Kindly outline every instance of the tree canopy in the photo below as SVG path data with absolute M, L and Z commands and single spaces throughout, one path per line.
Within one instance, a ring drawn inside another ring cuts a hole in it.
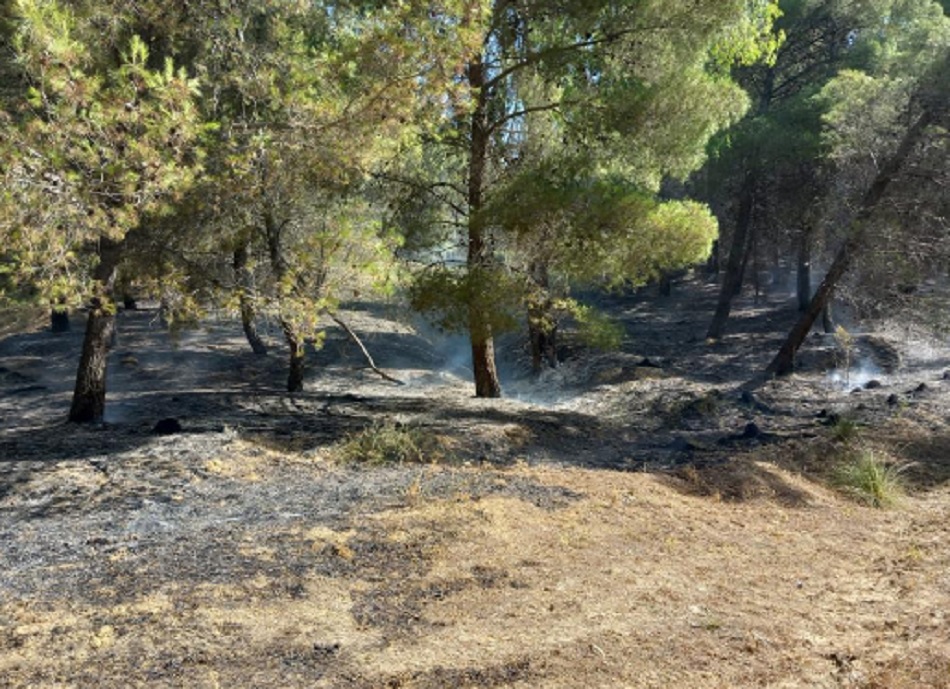
M 77 379 L 77 420 L 100 418 L 105 391 L 104 338 L 121 291 L 137 286 L 161 298 L 171 321 L 210 303 L 239 310 L 255 350 L 254 320 L 262 314 L 278 321 L 290 352 L 288 389 L 303 389 L 305 352 L 342 301 L 374 292 L 407 292 L 412 305 L 446 329 L 468 333 L 477 396 L 502 394 L 493 352 L 496 334 L 526 327 L 534 347 L 551 346 L 559 321 L 571 315 L 580 323 L 603 323 L 573 295 L 578 287 L 638 287 L 708 258 L 721 229 L 731 248 L 711 337 L 720 336 L 745 268 L 766 243 L 783 255 L 796 255 L 800 272 L 838 243 L 852 241 L 854 216 L 867 209 L 867 194 L 923 112 L 928 124 L 905 160 L 935 193 L 895 177 L 891 191 L 902 197 L 866 223 L 868 244 L 917 246 L 903 266 L 913 276 L 937 269 L 947 201 L 939 186 L 945 175 L 948 23 L 945 4 L 927 0 L 626 0 L 444 0 L 440 2 L 331 2 L 198 0 L 187 2 L 51 2 L 8 0 L 0 4 L 0 118 L 6 134 L 0 144 L 0 288 L 6 298 L 88 309 L 87 346 Z M 874 284 L 886 264 L 871 253 L 854 275 Z M 802 307 L 811 296 L 809 275 L 800 280 Z

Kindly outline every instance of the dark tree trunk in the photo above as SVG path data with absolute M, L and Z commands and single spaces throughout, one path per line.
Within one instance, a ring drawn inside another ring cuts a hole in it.
M 718 239 L 714 241 L 709 257 L 706 262 L 705 267 L 705 273 L 711 277 L 719 276 L 718 275 L 720 268 L 720 259 L 719 255 L 720 243 Z
M 882 199 L 887 188 L 912 152 L 931 120 L 932 114 L 926 109 L 907 131 L 896 152 L 881 168 L 863 199 L 859 210 L 852 224 L 850 235 L 839 249 L 826 275 L 805 311 L 790 332 L 781 348 L 766 370 L 766 373 L 780 376 L 789 374 L 794 370 L 795 356 L 817 319 L 829 304 L 836 287 L 849 268 L 855 255 L 861 248 L 865 238 L 865 225 Z
M 755 175 L 750 171 L 746 175 L 741 192 L 740 201 L 735 230 L 725 272 L 723 278 L 716 310 L 707 333 L 707 338 L 716 339 L 722 337 L 731 309 L 731 302 L 741 287 L 744 268 L 748 253 L 755 185 Z
M 69 313 L 64 307 L 57 305 L 52 308 L 50 314 L 50 328 L 52 333 L 60 333 L 67 332 L 71 329 Z
M 556 368 L 558 364 L 556 346 L 558 324 L 553 309 L 553 305 L 548 292 L 550 282 L 547 267 L 540 261 L 531 266 L 532 276 L 539 289 L 539 296 L 531 302 L 528 308 L 528 325 L 532 367 L 532 372 L 536 375 L 540 374 L 546 362 L 549 367 Z
M 107 360 L 115 324 L 115 316 L 111 305 L 96 297 L 90 305 L 83 346 L 69 418 L 70 422 L 83 423 L 100 423 L 104 418 L 106 394 Z
M 794 370 L 795 355 L 816 321 L 825 309 L 839 281 L 849 268 L 855 252 L 859 249 L 860 242 L 857 234 L 844 243 L 839 249 L 831 266 L 821 284 L 810 301 L 807 308 L 791 331 L 782 347 L 765 372 L 777 375 L 786 375 Z
M 99 423 L 104 419 L 106 396 L 107 359 L 110 346 L 115 336 L 115 306 L 112 299 L 116 267 L 120 259 L 121 244 L 103 239 L 100 243 L 100 261 L 94 272 L 94 288 L 97 293 L 90 302 L 86 329 L 68 421 L 79 423 Z
M 241 243 L 233 252 L 233 266 L 239 291 L 239 298 L 242 327 L 247 340 L 254 354 L 261 356 L 267 355 L 268 349 L 259 334 L 256 327 L 256 309 L 255 288 L 253 275 L 248 266 L 248 248 L 246 243 Z
M 289 347 L 289 362 L 287 386 L 288 392 L 302 392 L 304 387 L 305 365 L 305 341 L 291 329 L 285 326 L 284 329 L 285 338 Z
M 490 267 L 491 261 L 490 248 L 487 244 L 484 224 L 480 216 L 485 168 L 488 153 L 489 131 L 485 67 L 479 57 L 468 64 L 468 82 L 478 94 L 476 105 L 471 117 L 471 137 L 469 153 L 468 208 L 469 212 L 467 266 L 470 275 Z M 488 311 L 490 305 L 477 302 L 483 298 L 476 293 L 469 305 L 469 324 L 476 397 L 495 398 L 501 396 L 501 386 L 496 367 L 492 332 Z
M 797 293 L 798 309 L 801 313 L 807 310 L 811 297 L 811 250 L 812 244 L 811 229 L 807 227 L 803 227 L 798 248 L 797 267 Z
M 659 281 L 658 290 L 660 297 L 668 297 L 672 296 L 672 285 L 673 277 L 671 273 L 667 272 L 662 274 Z

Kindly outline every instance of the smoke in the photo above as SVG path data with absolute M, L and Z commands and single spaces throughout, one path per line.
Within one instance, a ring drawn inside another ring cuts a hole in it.
M 866 356 L 849 369 L 843 369 L 837 368 L 828 373 L 828 380 L 833 386 L 842 389 L 864 388 L 871 380 L 882 381 L 883 375 L 882 369 Z

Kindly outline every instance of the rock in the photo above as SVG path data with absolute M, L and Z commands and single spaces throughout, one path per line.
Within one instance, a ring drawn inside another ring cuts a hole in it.
M 897 394 L 892 394 L 887 397 L 886 403 L 890 406 L 896 406 L 899 404 L 900 400 Z
M 929 386 L 925 383 L 922 382 L 917 386 L 913 392 L 916 393 L 923 393 L 928 391 L 929 390 Z
M 751 422 L 746 425 L 741 437 L 747 439 L 752 439 L 760 437 L 763 434 L 755 422 Z
M 872 379 L 867 382 L 864 386 L 864 388 L 869 390 L 874 389 L 878 389 L 883 386 L 882 382 L 876 379 Z
M 170 435 L 182 432 L 182 427 L 178 419 L 173 417 L 170 417 L 159 420 L 152 429 L 152 434 L 163 435 Z
M 654 362 L 645 356 L 636 366 L 642 367 L 653 368 L 659 368 L 661 367 L 659 363 Z

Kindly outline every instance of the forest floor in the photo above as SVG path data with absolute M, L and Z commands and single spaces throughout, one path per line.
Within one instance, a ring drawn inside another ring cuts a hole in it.
M 82 328 L 58 336 L 36 327 L 0 339 L 0 687 L 353 687 L 358 689 L 463 687 L 580 688 L 853 687 L 884 689 L 950 687 L 950 379 L 950 350 L 907 329 L 884 325 L 856 335 L 851 370 L 833 336 L 812 335 L 791 378 L 744 386 L 764 368 L 796 316 L 790 298 L 739 299 L 725 339 L 709 344 L 703 337 L 714 302 L 715 286 L 685 281 L 671 298 L 636 296 L 601 298 L 602 306 L 627 327 L 624 348 L 612 354 L 565 348 L 563 364 L 534 380 L 523 371 L 524 354 L 514 339 L 500 342 L 507 398 L 476 400 L 455 341 L 399 320 L 385 305 L 356 305 L 344 313 L 386 371 L 407 383 L 397 387 L 365 369 L 357 348 L 335 329 L 312 361 L 305 393 L 282 393 L 285 363 L 275 334 L 270 357 L 251 355 L 236 322 L 217 317 L 172 339 L 149 309 L 119 313 L 119 338 L 111 356 L 107 423 L 81 428 L 65 423 Z M 835 464 L 863 448 L 899 463 L 908 494 L 892 509 L 875 509 L 832 488 Z M 344 462 L 346 443 L 369 427 L 368 437 L 416 438 L 428 453 L 422 464 Z M 182 432 L 155 434 L 156 421 L 177 418 Z

